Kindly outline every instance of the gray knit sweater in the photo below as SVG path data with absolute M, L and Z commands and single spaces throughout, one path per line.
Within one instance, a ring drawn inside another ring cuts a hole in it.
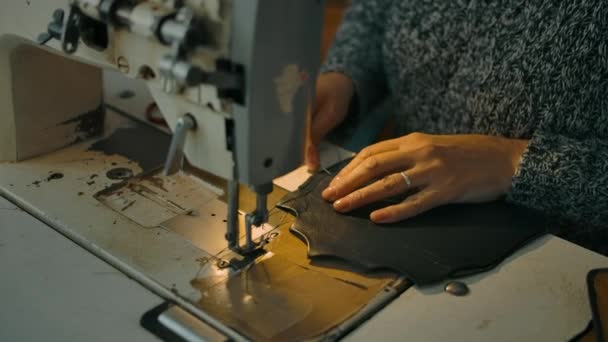
M 602 227 L 608 227 L 608 1 L 604 0 L 393 0 L 355 0 L 346 14 L 323 70 L 344 72 L 355 81 L 361 114 L 387 97 L 391 100 L 401 135 L 415 131 L 428 133 L 456 134 L 473 133 L 532 139 L 512 182 L 512 187 L 507 197 L 509 201 L 541 210 L 553 217 L 567 220 L 565 235 L 571 237 L 587 235 L 579 241 L 589 246 L 589 235 L 599 233 L 608 236 Z

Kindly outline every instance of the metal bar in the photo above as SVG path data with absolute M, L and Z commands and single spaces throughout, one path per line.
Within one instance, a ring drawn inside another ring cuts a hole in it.
M 166 177 L 176 173 L 182 169 L 184 152 L 184 147 L 186 138 L 188 131 L 196 127 L 196 123 L 194 119 L 191 115 L 187 114 L 179 118 L 177 121 L 169 150 L 163 173 Z
M 226 238 L 228 242 L 228 246 L 231 250 L 236 251 L 239 247 L 239 227 L 238 216 L 239 194 L 239 184 L 236 179 L 228 180 L 228 198 L 227 202 L 228 207 L 227 212 L 227 229 Z
M 80 246 L 108 263 L 154 293 L 161 297 L 172 301 L 184 309 L 235 341 L 247 341 L 249 340 L 238 332 L 227 326 L 217 319 L 203 311 L 194 304 L 172 292 L 170 289 L 165 287 L 154 280 L 141 273 L 136 269 L 105 250 L 81 237 L 73 232 L 65 226 L 55 223 L 43 212 L 26 202 L 6 192 L 0 187 L 0 196 L 2 196 L 22 209 L 73 241 Z

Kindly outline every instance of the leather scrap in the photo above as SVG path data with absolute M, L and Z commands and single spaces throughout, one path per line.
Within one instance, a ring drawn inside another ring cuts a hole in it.
M 418 285 L 427 285 L 452 277 L 473 274 L 493 268 L 519 248 L 534 239 L 548 232 L 547 223 L 543 215 L 530 209 L 515 206 L 502 201 L 479 204 L 453 204 L 440 207 L 418 216 L 398 223 L 382 225 L 376 224 L 369 219 L 369 215 L 374 209 L 391 204 L 386 201 L 346 214 L 336 213 L 331 204 L 322 199 L 321 194 L 333 177 L 326 172 L 320 172 L 312 177 L 295 192 L 289 194 L 279 202 L 278 207 L 294 214 L 297 218 L 291 230 L 303 238 L 309 246 L 309 257 L 329 256 L 342 259 L 368 270 L 387 269 L 401 273 Z M 332 175 L 346 165 L 347 161 L 338 164 L 328 170 Z M 398 198 L 389 201 L 403 200 Z

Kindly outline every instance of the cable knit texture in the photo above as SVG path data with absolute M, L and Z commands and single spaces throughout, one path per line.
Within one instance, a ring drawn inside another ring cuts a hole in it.
M 536 1 L 460 0 L 355 0 L 346 14 L 322 72 L 337 71 L 352 77 L 356 86 L 361 116 L 387 97 L 391 100 L 401 135 L 416 131 L 434 134 L 463 134 L 472 133 L 531 139 L 507 197 L 509 201 L 541 210 L 563 222 L 560 234 L 605 254 L 608 240 L 596 241 L 593 236 L 607 236 L 608 218 L 608 2 L 604 0 L 540 0 Z

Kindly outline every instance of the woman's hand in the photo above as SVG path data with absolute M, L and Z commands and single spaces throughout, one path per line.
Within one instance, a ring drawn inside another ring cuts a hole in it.
M 398 221 L 414 216 L 438 206 L 449 203 L 482 202 L 496 199 L 507 193 L 522 155 L 528 145 L 528 141 L 481 135 L 430 135 L 415 133 L 406 136 L 372 145 L 361 151 L 332 181 L 322 195 L 327 201 L 334 201 L 333 206 L 338 212 L 346 212 L 374 202 L 401 194 L 415 188 L 417 192 L 400 203 L 372 212 L 370 218 L 376 223 L 389 223 Z
M 354 93 L 354 86 L 352 80 L 347 76 L 343 74 L 335 72 L 320 75 L 317 81 L 316 89 L 315 102 L 311 114 L 310 128 L 308 133 L 305 156 L 308 169 L 315 170 L 319 168 L 320 161 L 318 149 L 318 144 L 329 132 L 343 121 L 347 115 L 350 103 Z

